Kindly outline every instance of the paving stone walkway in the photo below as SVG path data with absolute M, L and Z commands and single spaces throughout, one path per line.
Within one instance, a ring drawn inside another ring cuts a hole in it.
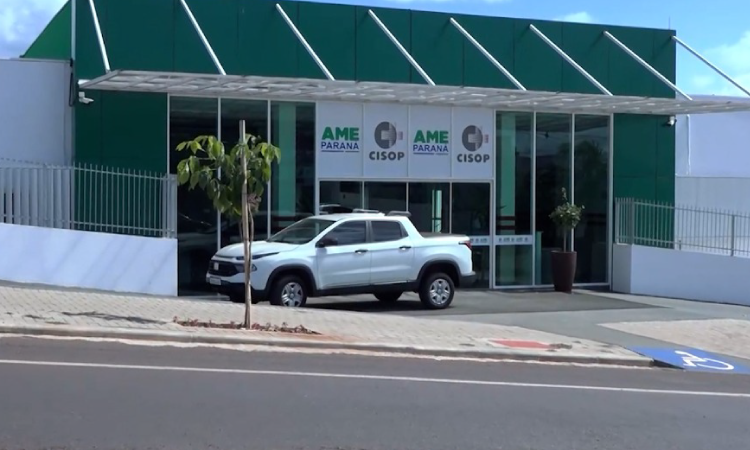
M 404 317 L 382 314 L 333 311 L 314 309 L 295 309 L 258 305 L 253 305 L 253 322 L 278 325 L 285 323 L 291 326 L 302 325 L 323 335 L 314 339 L 348 343 L 374 344 L 429 349 L 485 351 L 489 353 L 500 351 L 539 352 L 558 355 L 578 355 L 590 358 L 638 358 L 634 353 L 616 346 L 517 327 L 425 318 Z M 215 329 L 191 329 L 174 323 L 173 318 L 220 322 L 242 321 L 244 306 L 221 301 L 150 297 L 11 286 L 0 286 L 0 325 L 19 327 L 77 327 L 204 333 L 236 336 L 243 335 L 265 336 L 272 340 L 301 338 L 287 333 L 268 333 Z

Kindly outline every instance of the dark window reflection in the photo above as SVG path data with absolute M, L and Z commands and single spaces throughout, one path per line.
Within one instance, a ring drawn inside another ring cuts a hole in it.
M 419 232 L 442 232 L 446 233 L 450 231 L 450 184 L 446 183 L 409 183 L 408 190 L 408 210 L 411 214 L 411 220 Z
M 551 114 L 538 114 L 536 130 L 536 168 L 537 172 L 536 187 L 536 227 L 541 243 L 541 273 L 537 273 L 537 284 L 552 284 L 551 263 L 551 251 L 563 249 L 563 235 L 549 217 L 554 208 L 562 202 L 561 189 L 566 188 L 569 199 L 571 195 L 570 181 L 571 163 L 570 156 L 572 119 L 571 115 Z
M 380 182 L 366 182 L 364 186 L 365 193 L 364 198 L 364 208 L 379 211 L 385 213 L 392 211 L 403 211 L 407 209 L 406 192 L 407 190 L 406 183 Z
M 209 290 L 204 280 L 209 261 L 217 249 L 217 213 L 204 191 L 198 188 L 191 190 L 186 186 L 180 186 L 178 190 L 177 206 L 178 218 L 177 230 L 178 246 L 178 290 L 181 295 Z M 190 154 L 188 150 L 177 152 L 176 148 L 180 143 L 202 135 L 218 135 L 218 101 L 214 99 L 171 97 L 170 102 L 170 130 L 169 134 L 170 162 L 170 173 L 176 173 L 178 163 Z
M 320 203 L 320 212 L 324 213 L 328 212 L 332 213 L 337 212 L 350 212 L 354 209 L 363 208 L 362 187 L 362 182 L 340 181 L 322 181 L 320 184 L 320 191 L 319 195 Z
M 264 140 L 268 140 L 267 131 L 267 101 L 221 99 L 221 139 L 228 151 L 240 141 L 240 121 L 244 119 L 246 133 L 260 137 Z M 254 240 L 263 240 L 268 238 L 268 189 L 266 188 L 258 211 L 254 216 Z M 224 246 L 240 242 L 240 226 L 238 220 L 222 217 L 221 245 Z
M 473 237 L 480 237 L 487 238 L 490 234 L 490 208 L 491 204 L 489 183 L 453 183 L 452 188 L 452 222 L 451 233 L 463 234 Z M 472 288 L 489 288 L 490 278 L 490 241 L 485 243 L 473 245 L 473 264 L 478 278 Z
M 315 104 L 309 103 L 273 102 L 271 108 L 271 125 L 272 131 L 271 142 L 281 149 L 281 157 L 279 163 L 273 166 L 271 196 L 271 234 L 275 233 L 299 220 L 314 214 L 315 152 Z
M 577 254 L 577 265 L 576 282 L 584 283 L 607 282 L 607 224 L 608 190 L 609 130 L 609 117 L 575 115 L 575 140 L 574 163 L 575 203 L 585 206 L 581 221 L 575 232 L 575 250 Z

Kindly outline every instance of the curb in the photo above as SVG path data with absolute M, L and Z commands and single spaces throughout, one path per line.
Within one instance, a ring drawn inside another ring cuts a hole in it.
M 600 356 L 570 353 L 564 354 L 505 349 L 480 350 L 414 346 L 390 344 L 351 342 L 314 341 L 297 338 L 261 337 L 238 336 L 179 331 L 65 326 L 15 325 L 0 324 L 0 334 L 13 334 L 31 336 L 45 336 L 116 339 L 201 344 L 251 345 L 287 348 L 299 348 L 333 350 L 355 350 L 379 353 L 389 353 L 424 356 L 477 358 L 534 362 L 574 363 L 578 364 L 641 367 L 654 367 L 654 360 L 641 356 Z

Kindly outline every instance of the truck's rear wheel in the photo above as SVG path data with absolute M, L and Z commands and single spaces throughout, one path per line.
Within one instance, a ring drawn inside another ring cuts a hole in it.
M 301 278 L 295 275 L 282 276 L 277 282 L 275 282 L 270 295 L 270 303 L 275 306 L 296 307 L 304 307 L 308 297 L 306 286 Z
M 451 277 L 444 273 L 440 272 L 431 273 L 424 277 L 420 286 L 419 293 L 420 299 L 425 308 L 430 309 L 445 309 L 452 303 L 455 292 L 455 286 Z
M 400 298 L 404 292 L 385 292 L 383 293 L 379 293 L 375 294 L 376 299 L 383 303 L 387 303 L 388 304 L 397 302 Z

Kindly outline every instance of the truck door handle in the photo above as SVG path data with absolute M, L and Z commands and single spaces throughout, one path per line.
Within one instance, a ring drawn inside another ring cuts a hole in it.
M 399 250 L 408 250 L 412 248 L 413 247 L 405 245 L 400 247 L 399 246 Z
M 369 251 L 366 249 L 359 249 L 355 251 L 355 253 L 359 254 L 363 254 Z

